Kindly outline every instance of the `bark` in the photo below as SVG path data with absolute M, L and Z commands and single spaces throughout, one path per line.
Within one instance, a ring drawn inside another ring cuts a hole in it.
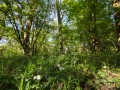
M 117 41 L 116 45 L 117 47 L 117 51 L 120 51 L 120 9 L 119 11 L 120 5 L 120 0 L 114 0 L 113 6 L 114 8 L 114 16 L 116 28 L 117 37 Z
M 24 53 L 28 55 L 28 54 L 32 53 L 30 49 L 31 49 L 30 46 L 31 48 L 30 43 L 30 32 L 32 24 L 32 18 L 28 17 L 28 19 L 26 25 L 26 31 L 24 33 Z
M 29 41 L 30 37 L 30 32 L 32 23 L 32 19 L 29 18 L 29 16 L 26 23 L 26 27 L 24 31 L 24 28 L 22 20 L 22 16 L 18 16 L 18 20 L 20 25 L 20 38 L 22 42 L 23 50 L 25 52 L 22 52 L 26 55 L 29 55 L 31 53 L 30 50 L 30 39 Z
M 59 0 L 56 0 L 56 6 L 57 12 L 58 22 L 58 26 L 59 38 L 59 53 L 62 54 L 63 52 L 63 47 L 62 34 L 62 22 L 61 13 L 60 4 Z

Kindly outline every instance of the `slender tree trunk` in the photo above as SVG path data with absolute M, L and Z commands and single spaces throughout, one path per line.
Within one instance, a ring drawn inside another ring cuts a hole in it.
M 58 22 L 58 26 L 59 38 L 59 54 L 62 54 L 63 52 L 63 47 L 62 34 L 62 22 L 61 13 L 60 4 L 59 0 L 56 0 L 56 6 L 57 12 Z
M 114 8 L 114 16 L 116 28 L 117 37 L 117 41 L 116 45 L 117 47 L 117 51 L 120 51 L 120 0 L 114 0 L 113 6 Z
M 32 23 L 32 19 L 30 19 L 29 16 L 26 23 L 26 27 L 25 31 L 24 28 L 22 20 L 22 16 L 18 16 L 18 20 L 20 25 L 20 38 L 22 42 L 23 51 L 25 52 L 22 52 L 26 55 L 29 55 L 31 53 L 30 50 L 30 39 L 29 41 L 30 37 L 30 31 Z
M 4 17 L 0 18 L 0 23 L 3 28 L 7 27 L 6 26 L 5 22 L 6 18 L 6 15 L 4 13 Z M 4 29 L 1 29 L 0 34 L 0 41 L 2 39 L 4 31 Z
M 24 52 L 26 55 L 30 55 L 28 54 L 32 53 L 30 49 L 31 49 L 30 46 L 31 48 L 30 43 L 30 33 L 32 22 L 32 18 L 28 17 L 28 19 L 26 25 L 26 30 L 24 34 Z

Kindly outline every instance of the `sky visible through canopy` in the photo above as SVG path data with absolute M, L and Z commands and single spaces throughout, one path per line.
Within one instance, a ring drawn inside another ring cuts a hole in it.
M 7 42 L 5 39 L 1 39 L 0 42 L 0 46 L 3 45 L 5 45 L 6 41 Z

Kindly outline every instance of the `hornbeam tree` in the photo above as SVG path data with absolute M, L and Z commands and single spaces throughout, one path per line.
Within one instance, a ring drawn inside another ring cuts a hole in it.
M 15 35 L 15 37 L 14 37 L 20 44 L 23 49 L 25 55 L 34 54 L 35 54 L 35 47 L 38 41 L 38 37 L 40 36 L 41 32 L 46 25 L 46 20 L 48 19 L 46 19 L 48 15 L 49 7 L 49 0 L 48 1 L 44 0 L 14 0 L 16 1 L 12 0 L 3 0 L 1 3 L 2 6 L 0 7 L 0 11 L 4 13 L 2 14 L 6 14 L 6 19 L 7 19 L 9 23 L 8 25 L 12 25 Z

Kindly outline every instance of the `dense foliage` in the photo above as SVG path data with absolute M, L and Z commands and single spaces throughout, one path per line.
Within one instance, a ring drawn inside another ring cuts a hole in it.
M 0 0 L 0 90 L 119 90 L 120 88 L 120 18 L 120 1 L 118 0 Z

